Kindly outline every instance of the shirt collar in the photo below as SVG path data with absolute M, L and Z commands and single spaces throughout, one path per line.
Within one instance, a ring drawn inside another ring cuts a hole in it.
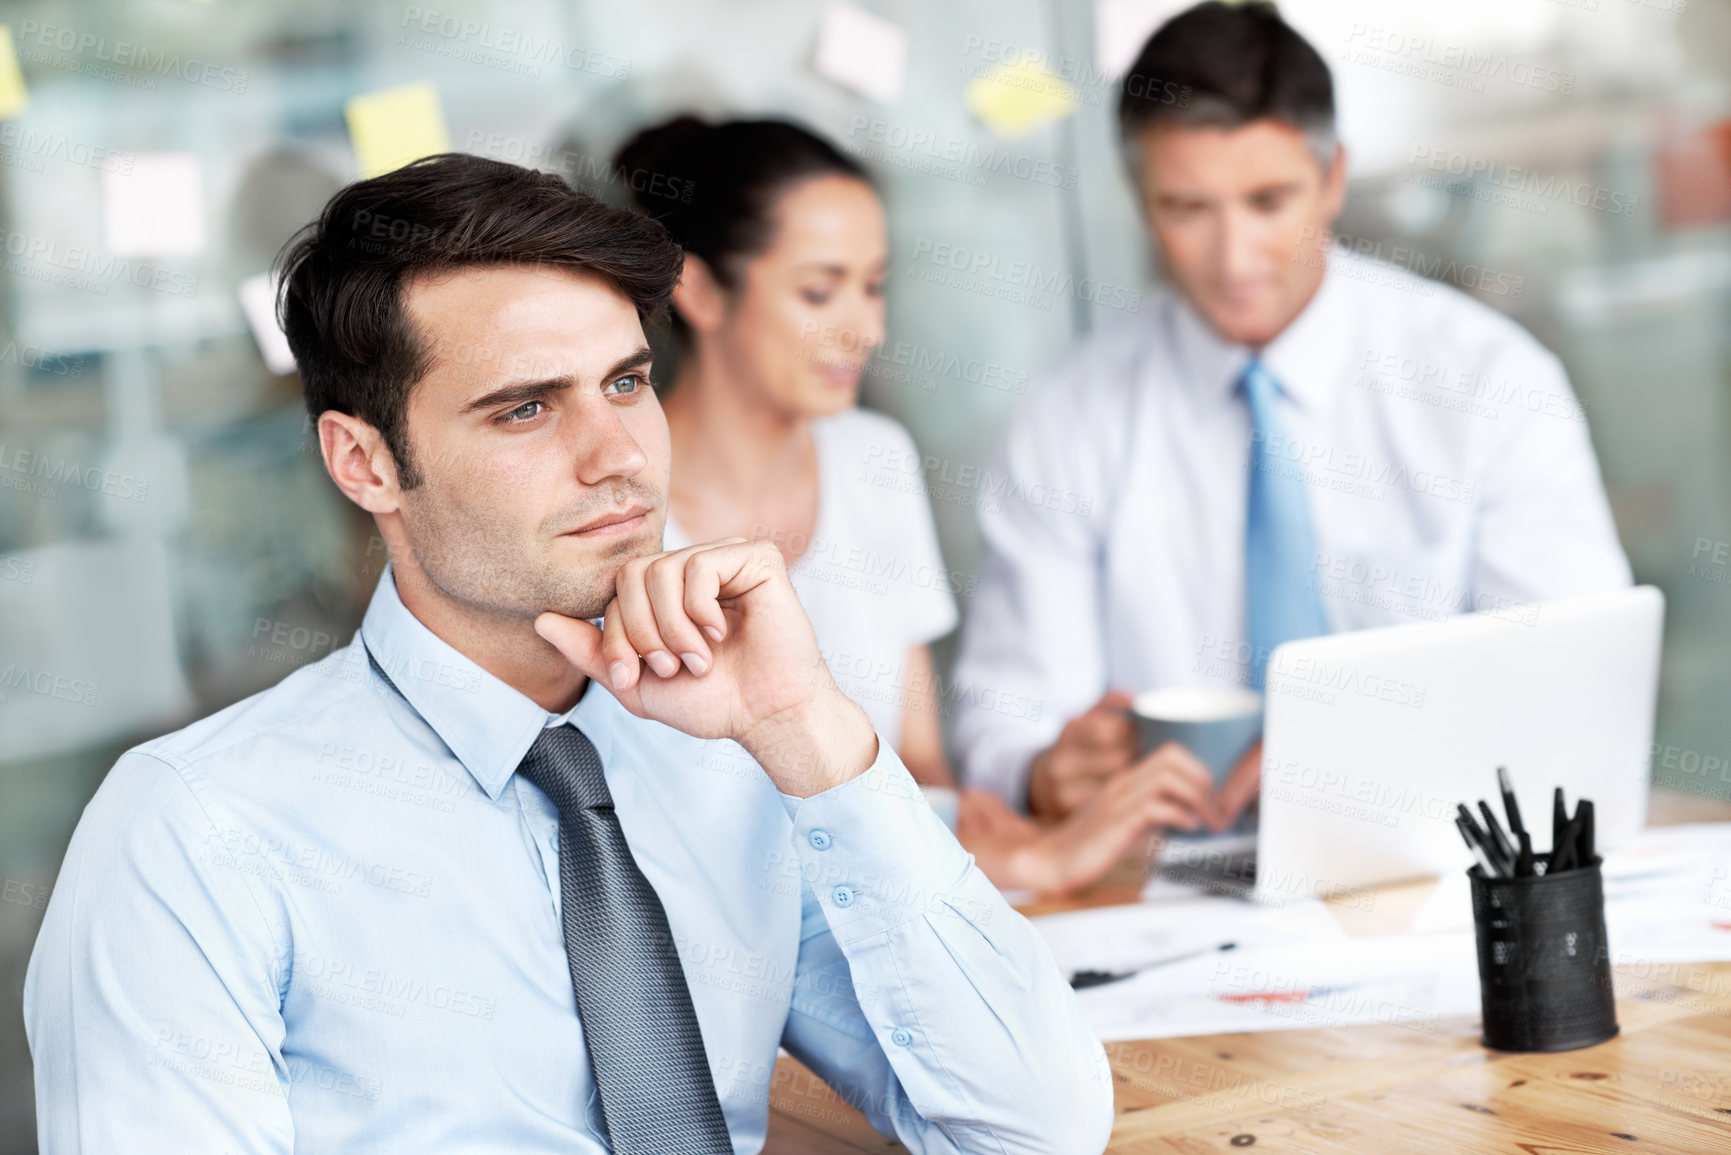
M 1231 396 L 1251 357 L 1256 356 L 1284 394 L 1305 407 L 1321 410 L 1330 402 L 1350 371 L 1350 302 L 1342 299 L 1350 292 L 1339 264 L 1352 260 L 1345 252 L 1331 251 L 1326 272 L 1313 298 L 1293 321 L 1260 351 L 1224 340 L 1178 290 L 1170 291 L 1166 325 L 1185 379 L 1201 389 Z
M 496 801 L 542 729 L 569 721 L 585 731 L 605 764 L 612 750 L 611 696 L 591 682 L 577 704 L 565 713 L 554 715 L 486 670 L 433 633 L 403 605 L 395 587 L 393 568 L 386 564 L 359 630 L 365 645 L 409 705 L 431 727 L 488 796 Z

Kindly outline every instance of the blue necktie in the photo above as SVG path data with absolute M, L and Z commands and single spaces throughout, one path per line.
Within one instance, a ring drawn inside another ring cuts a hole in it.
M 1251 685 L 1263 688 L 1268 658 L 1274 647 L 1286 641 L 1325 634 L 1330 631 L 1317 588 L 1308 579 L 1315 566 L 1316 542 L 1301 463 L 1284 458 L 1278 448 L 1285 444 L 1275 412 L 1279 387 L 1257 360 L 1251 360 L 1239 382 L 1248 401 L 1253 423 L 1245 545 L 1247 629 L 1252 651 Z

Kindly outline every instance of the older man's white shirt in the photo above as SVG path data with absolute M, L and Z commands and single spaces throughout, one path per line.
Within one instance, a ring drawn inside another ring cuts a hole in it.
M 1010 421 L 982 522 L 986 551 L 956 673 L 959 695 L 957 738 L 968 779 L 1022 804 L 1031 758 L 1110 686 L 1135 691 L 1175 685 L 1227 685 L 1247 682 L 1244 541 L 1252 421 L 1237 383 L 1252 350 L 1223 341 L 1180 296 L 1167 292 L 1090 338 L 1023 400 Z M 1627 586 L 1631 575 L 1613 525 L 1583 412 L 1558 361 L 1514 321 L 1461 293 L 1388 265 L 1336 251 L 1311 304 L 1260 356 L 1283 391 L 1278 412 L 1283 437 L 1266 448 L 1278 468 L 1303 471 L 1318 545 L 1311 573 L 1334 631 L 1429 620 L 1476 608 L 1519 619 L 1541 601 Z

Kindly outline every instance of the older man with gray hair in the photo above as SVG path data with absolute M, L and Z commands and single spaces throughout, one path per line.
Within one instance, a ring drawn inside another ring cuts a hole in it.
M 1325 62 L 1268 4 L 1210 2 L 1178 14 L 1152 35 L 1123 83 L 1118 116 L 1128 165 L 1169 286 L 1148 307 L 1097 331 L 1026 397 L 1010 422 L 997 466 L 1012 492 L 1069 491 L 1089 500 L 1059 507 L 1007 501 L 982 516 L 986 556 L 956 674 L 966 692 L 956 732 L 967 777 L 1042 815 L 1064 816 L 1140 757 L 1164 769 L 1178 801 L 1212 778 L 1192 754 L 1176 744 L 1140 754 L 1125 710 L 1130 693 L 1175 686 L 1262 687 L 1271 650 L 1284 640 L 1511 606 L 1627 586 L 1631 574 L 1616 535 L 1581 409 L 1557 360 L 1514 322 L 1456 290 L 1413 274 L 1439 262 L 1373 260 L 1333 244 L 1332 226 L 1345 198 L 1345 151 L 1335 139 L 1333 85 Z M 1258 792 L 1260 750 L 1253 747 L 1221 787 L 1193 806 L 1192 824 L 1224 828 Z M 985 708 L 1007 695 L 1041 704 L 1016 719 Z

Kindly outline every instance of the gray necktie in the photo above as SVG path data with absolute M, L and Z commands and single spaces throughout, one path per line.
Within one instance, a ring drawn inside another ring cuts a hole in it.
M 580 730 L 565 724 L 543 730 L 518 768 L 518 774 L 543 791 L 560 812 L 559 864 L 564 937 L 571 979 L 613 1150 L 624 1155 L 655 1152 L 729 1154 L 733 1150 L 706 1057 L 700 1030 L 662 903 L 630 853 L 594 746 Z

